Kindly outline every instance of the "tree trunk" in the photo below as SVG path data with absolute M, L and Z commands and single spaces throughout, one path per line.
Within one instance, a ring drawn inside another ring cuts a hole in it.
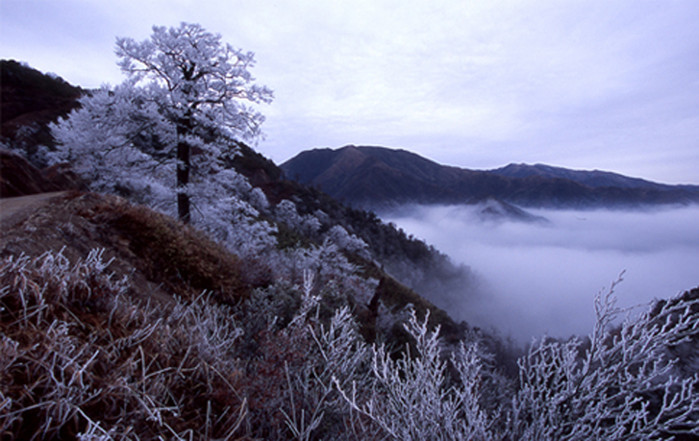
M 189 182 L 190 176 L 191 163 L 190 159 L 191 153 L 191 146 L 184 140 L 184 136 L 192 129 L 192 122 L 191 118 L 184 118 L 178 121 L 177 128 L 178 141 L 177 146 L 177 202 L 178 216 L 181 221 L 185 223 L 189 223 L 191 219 L 190 208 L 190 196 L 186 191 L 186 187 Z

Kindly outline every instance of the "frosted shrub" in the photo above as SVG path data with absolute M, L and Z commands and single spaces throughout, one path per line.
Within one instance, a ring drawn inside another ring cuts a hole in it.
M 239 198 L 222 195 L 215 203 L 198 205 L 193 217 L 193 223 L 238 256 L 245 259 L 257 257 L 274 249 L 277 243 L 276 236 L 277 228 L 258 218 L 259 212 L 251 205 Z
M 682 377 L 674 359 L 669 358 L 670 349 L 696 338 L 699 331 L 699 305 L 697 299 L 675 299 L 665 302 L 634 319 L 629 318 L 616 328 L 611 326 L 622 311 L 615 307 L 613 290 L 598 296 L 595 303 L 597 321 L 588 341 L 571 340 L 567 341 L 544 340 L 534 345 L 519 362 L 519 384 L 513 389 L 506 379 L 493 372 L 489 362 L 490 356 L 475 342 L 463 342 L 451 356 L 451 370 L 442 351 L 437 329 L 431 331 L 412 314 L 405 327 L 414 341 L 414 350 L 405 352 L 396 359 L 382 346 L 372 346 L 369 376 L 350 384 L 335 377 L 335 385 L 353 411 L 367 418 L 388 438 L 398 440 L 591 440 L 632 440 L 669 439 L 676 434 L 699 434 L 696 422 L 699 412 L 698 373 Z M 512 391 L 509 399 L 501 393 Z
M 232 308 L 222 305 L 217 305 L 213 303 L 210 295 L 203 293 L 191 302 L 186 303 L 179 299 L 164 323 L 171 328 L 184 330 L 182 336 L 185 341 L 181 343 L 184 348 L 195 351 L 195 355 L 212 366 L 231 367 L 230 363 L 234 358 L 236 343 L 243 333 L 234 321 Z
M 520 360 L 520 388 L 513 400 L 512 412 L 506 432 L 509 439 L 550 440 L 628 439 L 633 440 L 660 439 L 674 433 L 690 432 L 699 435 L 699 427 L 694 423 L 699 415 L 698 374 L 684 378 L 678 376 L 674 368 L 676 361 L 668 357 L 668 348 L 682 343 L 699 332 L 699 308 L 696 300 L 686 302 L 676 299 L 666 302 L 655 311 L 646 312 L 636 319 L 627 318 L 619 328 L 611 326 L 623 311 L 616 307 L 612 287 L 607 294 L 599 294 L 595 301 L 596 323 L 588 343 L 584 344 L 575 339 L 566 342 L 543 341 L 532 347 L 528 354 Z
M 363 303 L 368 303 L 378 283 L 373 279 L 367 279 L 359 275 L 359 267 L 349 262 L 344 253 L 333 243 L 325 240 L 320 246 L 312 246 L 308 248 L 296 248 L 284 250 L 275 257 L 273 270 L 276 277 L 296 283 L 301 279 L 305 271 L 311 271 L 314 275 L 319 288 L 336 297 Z
M 481 365 L 474 349 L 466 345 L 455 356 L 461 378 L 469 382 L 465 384 L 450 383 L 447 373 L 448 365 L 442 354 L 440 341 L 438 337 L 439 329 L 429 330 L 426 316 L 424 321 L 418 320 L 413 310 L 404 328 L 414 340 L 414 354 L 411 354 L 410 346 L 395 360 L 385 346 L 372 346 L 371 353 L 370 379 L 365 387 L 358 387 L 355 382 L 350 389 L 336 380 L 336 385 L 351 408 L 373 421 L 389 439 L 402 440 L 452 440 L 491 439 L 488 416 L 480 407 L 480 398 L 478 390 L 478 381 L 481 374 Z
M 72 263 L 61 253 L 4 258 L 0 264 L 0 430 L 19 439 L 61 439 L 70 436 L 84 440 L 161 439 L 192 439 L 349 440 L 366 439 L 479 441 L 484 440 L 634 440 L 667 439 L 676 434 L 699 435 L 696 424 L 699 408 L 696 371 L 683 375 L 671 354 L 696 340 L 699 330 L 699 299 L 689 296 L 659 303 L 651 310 L 614 326 L 621 312 L 614 304 L 613 289 L 595 299 L 597 322 L 588 340 L 544 340 L 534 344 L 519 362 L 519 380 L 514 386 L 496 373 L 491 358 L 476 339 L 451 347 L 439 339 L 439 328 L 433 328 L 410 311 L 404 327 L 412 342 L 400 353 L 382 344 L 368 345 L 361 337 L 348 304 L 326 317 L 320 312 L 333 283 L 319 284 L 319 268 L 304 267 L 299 285 L 280 282 L 254 294 L 242 309 L 216 304 L 216 296 L 205 293 L 188 302 L 178 299 L 157 308 L 135 302 L 128 291 L 128 282 L 109 275 L 102 251 L 95 250 L 84 259 Z
M 269 207 L 269 203 L 266 196 L 263 191 L 259 188 L 256 187 L 251 190 L 249 194 L 250 204 L 258 210 L 267 210 Z
M 300 285 L 291 286 L 281 283 L 263 290 L 257 290 L 247 302 L 237 320 L 243 328 L 246 336 L 239 346 L 239 358 L 248 360 L 246 371 L 252 375 L 239 385 L 239 392 L 248 397 L 249 407 L 248 421 L 256 430 L 256 437 L 273 440 L 310 440 L 322 439 L 343 440 L 366 439 L 362 435 L 368 433 L 353 421 L 347 406 L 338 393 L 331 378 L 335 376 L 348 383 L 366 377 L 368 362 L 368 348 L 359 335 L 349 308 L 342 308 L 329 318 L 320 317 L 320 311 L 325 300 L 318 294 L 326 289 L 313 283 L 315 279 L 312 271 L 305 271 Z
M 297 231 L 310 238 L 315 238 L 322 226 L 321 222 L 315 215 L 300 215 L 297 210 L 296 204 L 286 199 L 279 202 L 274 209 L 274 214 L 277 220 L 285 224 L 290 228 Z
M 341 225 L 334 225 L 327 233 L 326 239 L 337 245 L 340 249 L 345 250 L 351 253 L 355 253 L 365 258 L 369 259 L 370 255 L 367 244 L 361 239 L 354 235 L 349 234 Z
M 291 201 L 284 199 L 277 204 L 274 210 L 275 214 L 278 219 L 286 224 L 291 228 L 297 228 L 301 225 L 302 219 L 298 212 L 295 204 Z
M 240 334 L 228 308 L 213 304 L 208 296 L 202 296 L 187 304 L 179 302 L 173 307 L 156 308 L 136 302 L 127 294 L 128 280 L 115 280 L 107 271 L 102 251 L 94 250 L 86 258 L 72 263 L 61 253 L 47 253 L 34 259 L 26 256 L 5 258 L 0 265 L 0 431 L 4 435 L 13 434 L 15 439 L 63 439 L 68 438 L 109 440 L 136 439 L 192 439 L 193 429 L 201 430 L 203 439 L 230 437 L 240 429 L 246 412 L 245 399 L 237 397 L 226 376 L 235 372 L 234 346 Z
M 104 271 L 109 262 L 103 263 L 101 250 L 93 250 L 86 258 L 73 264 L 61 253 L 46 253 L 36 258 L 25 256 L 4 258 L 0 265 L 0 316 L 2 320 L 0 350 L 0 408 L 0 426 L 2 434 L 16 432 L 28 437 L 50 438 L 65 426 L 75 426 L 82 408 L 92 402 L 104 392 L 95 380 L 93 370 L 103 357 L 103 353 L 92 344 L 93 335 L 87 340 L 75 336 L 76 317 L 74 310 L 86 311 L 81 314 L 107 314 L 112 308 L 111 300 L 124 294 L 126 285 L 124 280 L 116 280 Z M 34 421 L 33 428 L 23 424 L 25 420 Z
M 308 362 L 288 378 L 288 401 L 281 410 L 285 417 L 285 422 L 296 440 L 317 439 L 320 435 L 337 440 L 372 439 L 368 435 L 374 432 L 370 430 L 353 416 L 345 402 L 335 387 L 334 380 L 343 385 L 356 384 L 366 384 L 369 361 L 368 346 L 362 341 L 349 308 L 339 309 L 326 326 L 318 322 L 317 317 L 305 324 L 305 332 L 311 337 L 313 344 L 308 349 Z
M 21 319 L 23 323 L 32 322 L 38 324 L 55 316 L 60 310 L 60 303 L 72 306 L 86 306 L 103 309 L 107 308 L 104 292 L 119 296 L 126 291 L 126 280 L 116 280 L 104 270 L 110 262 L 102 262 L 103 250 L 92 250 L 85 259 L 72 264 L 61 252 L 57 253 L 47 252 L 35 259 L 25 256 L 11 256 L 3 260 L 0 270 L 3 278 L 3 287 L 0 293 L 0 300 L 6 305 L 0 312 L 4 316 L 9 313 L 15 319 Z M 43 282 L 37 284 L 36 279 Z

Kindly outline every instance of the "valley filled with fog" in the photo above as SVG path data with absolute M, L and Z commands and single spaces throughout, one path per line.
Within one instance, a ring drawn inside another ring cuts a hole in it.
M 467 265 L 479 276 L 477 286 L 465 288 L 463 293 L 432 293 L 426 296 L 456 318 L 484 328 L 492 328 L 521 342 L 546 334 L 557 338 L 589 333 L 594 319 L 593 298 L 600 290 L 607 290 L 623 271 L 623 280 L 615 289 L 619 306 L 629 307 L 676 295 L 699 285 L 699 206 L 630 211 L 610 210 L 526 210 L 533 215 L 527 219 L 495 216 L 482 205 L 459 206 L 405 206 L 392 211 L 379 213 L 382 218 L 449 255 L 455 262 Z

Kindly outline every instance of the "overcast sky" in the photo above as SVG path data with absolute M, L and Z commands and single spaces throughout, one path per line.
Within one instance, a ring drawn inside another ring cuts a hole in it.
M 406 149 L 443 163 L 470 168 L 495 168 L 511 162 L 545 163 L 573 168 L 612 170 L 665 183 L 699 183 L 699 0 L 510 0 L 344 0 L 153 0 L 0 0 L 0 58 L 14 58 L 42 71 L 56 73 L 71 83 L 86 87 L 123 81 L 113 50 L 116 36 L 147 39 L 153 25 L 177 26 L 182 21 L 198 23 L 236 47 L 256 52 L 257 65 L 253 72 L 259 82 L 275 90 L 275 102 L 260 109 L 268 117 L 264 127 L 267 136 L 256 148 L 279 164 L 305 149 L 347 145 L 379 145 Z

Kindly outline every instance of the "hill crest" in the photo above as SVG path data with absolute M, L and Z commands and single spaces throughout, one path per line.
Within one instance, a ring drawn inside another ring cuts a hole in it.
M 495 170 L 475 170 L 443 165 L 408 151 L 382 147 L 350 145 L 336 149 L 317 149 L 304 151 L 280 166 L 289 178 L 318 187 L 332 196 L 354 205 L 373 208 L 410 203 L 438 204 L 473 203 L 494 199 L 529 207 L 574 207 L 583 208 L 624 206 L 628 207 L 659 204 L 686 204 L 699 202 L 699 186 L 685 185 L 680 186 L 661 184 L 612 172 L 576 170 L 542 164 L 511 164 Z

